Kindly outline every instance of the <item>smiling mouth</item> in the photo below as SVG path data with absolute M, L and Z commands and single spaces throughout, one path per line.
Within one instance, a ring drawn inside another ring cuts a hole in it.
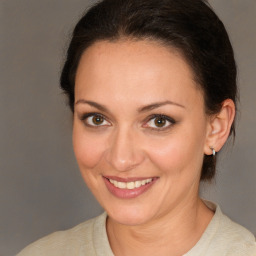
M 141 177 L 125 178 L 110 176 L 103 176 L 103 179 L 109 192 L 115 196 L 115 197 L 123 199 L 130 199 L 135 198 L 146 192 L 148 190 L 154 185 L 159 178 L 160 177 L 149 177 L 145 178 Z
M 152 182 L 153 180 L 153 178 L 149 178 L 147 179 L 134 181 L 126 182 L 117 181 L 112 179 L 108 179 L 110 183 L 114 185 L 116 188 L 123 189 L 129 189 L 131 190 L 136 188 L 140 188 L 141 186 L 145 186 L 147 184 Z

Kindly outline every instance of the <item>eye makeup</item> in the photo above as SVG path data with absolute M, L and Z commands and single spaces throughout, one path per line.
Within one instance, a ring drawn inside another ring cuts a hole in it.
M 144 128 L 148 128 L 157 131 L 164 131 L 171 128 L 175 123 L 176 125 L 176 121 L 172 118 L 166 115 L 162 114 L 153 114 L 148 117 L 147 118 L 144 122 L 143 126 Z
M 176 124 L 178 122 L 171 117 L 164 114 L 152 114 L 144 119 L 142 122 L 142 128 L 150 129 L 151 130 L 161 132 L 161 131 L 165 131 L 172 128 L 172 126 Z M 108 126 L 112 126 L 112 124 L 103 114 L 96 112 L 87 112 L 89 113 L 84 113 L 80 115 L 78 115 L 78 118 L 82 121 L 84 125 L 90 128 L 99 128 Z
M 104 115 L 101 114 L 96 112 L 88 112 L 90 113 L 85 113 L 80 116 L 79 117 L 80 120 L 88 127 L 94 128 L 98 128 L 104 126 L 111 126 L 111 124 Z

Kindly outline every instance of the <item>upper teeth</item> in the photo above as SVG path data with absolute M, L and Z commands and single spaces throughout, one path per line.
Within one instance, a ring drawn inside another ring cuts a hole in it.
M 151 178 L 147 179 L 138 181 L 126 182 L 119 182 L 115 180 L 109 179 L 110 182 L 116 187 L 122 189 L 132 189 L 141 187 L 141 186 L 151 182 L 154 179 Z

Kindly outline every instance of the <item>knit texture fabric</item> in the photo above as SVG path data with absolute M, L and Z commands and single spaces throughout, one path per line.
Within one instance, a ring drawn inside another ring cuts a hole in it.
M 106 230 L 106 222 L 107 214 L 103 212 L 103 214 L 93 219 L 87 221 L 69 230 L 56 232 L 39 240 L 22 250 L 17 256 L 114 256 L 109 243 Z M 215 211 L 214 216 L 201 237 L 194 247 L 182 256 L 256 256 L 256 244 L 254 235 L 243 227 L 232 221 L 222 213 L 220 207 L 210 202 L 205 202 L 207 206 Z

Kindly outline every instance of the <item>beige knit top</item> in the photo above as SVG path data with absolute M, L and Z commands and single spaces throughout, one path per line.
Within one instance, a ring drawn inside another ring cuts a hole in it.
M 103 214 L 93 219 L 87 221 L 69 230 L 56 232 L 39 240 L 22 250 L 17 256 L 114 256 L 109 243 L 106 230 L 106 222 L 107 214 L 103 212 Z M 220 207 L 213 204 L 214 203 L 207 202 L 208 207 L 212 208 L 215 212 L 215 214 L 205 231 L 196 245 L 185 254 L 182 256 L 256 256 L 256 246 L 255 237 L 248 230 L 231 220 L 221 212 Z

